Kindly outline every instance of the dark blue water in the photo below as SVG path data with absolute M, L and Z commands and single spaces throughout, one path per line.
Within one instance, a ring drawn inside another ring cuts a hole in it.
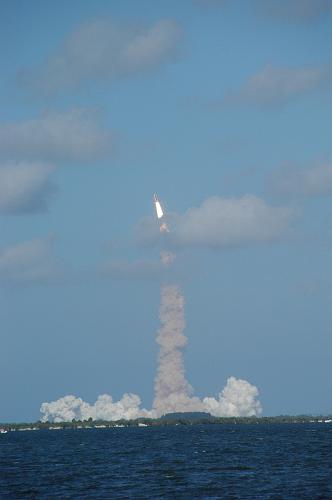
M 208 425 L 136 428 L 90 429 L 82 430 L 13 432 L 0 436 L 0 499 L 106 498 L 213 498 L 232 499 L 241 498 L 260 499 L 332 499 L 332 424 L 311 424 L 273 425 Z

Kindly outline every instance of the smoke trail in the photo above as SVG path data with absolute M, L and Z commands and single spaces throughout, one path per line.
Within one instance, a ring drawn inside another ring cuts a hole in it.
M 197 397 L 192 396 L 193 388 L 186 379 L 183 357 L 183 349 L 187 343 L 188 339 L 184 334 L 185 324 L 184 307 L 185 301 L 178 285 L 163 285 L 161 292 L 160 316 L 161 326 L 158 333 L 157 342 L 160 346 L 159 361 L 155 383 L 155 396 L 153 404 L 153 414 L 160 416 L 167 413 L 176 412 L 205 411 L 214 416 L 244 416 L 259 415 L 262 410 L 260 403 L 257 399 L 259 393 L 257 388 L 245 380 L 229 377 L 223 390 L 219 393 L 218 398 L 206 397 L 201 400 Z
M 98 397 L 97 401 L 92 405 L 74 396 L 66 396 L 55 401 L 43 403 L 40 408 L 42 421 L 70 421 L 74 419 L 85 420 L 90 418 L 108 420 L 133 419 L 141 417 L 148 417 L 155 418 L 167 413 L 176 412 L 205 411 L 214 416 L 244 416 L 259 415 L 262 411 L 260 403 L 257 399 L 259 393 L 257 388 L 245 380 L 237 379 L 233 377 L 228 378 L 227 383 L 223 390 L 219 393 L 218 398 L 206 397 L 201 400 L 193 395 L 193 389 L 186 379 L 183 358 L 183 350 L 188 340 L 184 333 L 185 326 L 184 305 L 185 301 L 178 285 L 163 285 L 161 291 L 160 320 L 161 324 L 156 341 L 160 345 L 159 360 L 155 382 L 155 393 L 152 411 L 140 407 L 141 403 L 139 396 L 132 394 L 125 394 L 118 402 L 114 402 L 111 396 L 105 394 Z M 169 232 L 159 200 L 154 194 L 154 200 L 161 233 Z M 164 266 L 171 266 L 176 256 L 168 251 L 161 251 L 161 261 Z
M 155 394 L 152 411 L 141 408 L 141 401 L 138 395 L 132 394 L 125 394 L 119 401 L 114 402 L 111 396 L 106 394 L 99 396 L 96 402 L 92 405 L 74 396 L 69 395 L 52 402 L 44 402 L 40 408 L 42 421 L 58 422 L 76 420 L 98 419 L 113 421 L 124 419 L 135 419 L 141 417 L 155 418 L 167 413 L 178 412 L 205 411 L 216 417 L 247 416 L 256 416 L 262 413 L 261 405 L 257 398 L 259 393 L 257 387 L 244 380 L 233 377 L 228 378 L 226 385 L 217 398 L 211 397 L 206 397 L 201 400 L 193 395 L 193 388 L 186 379 L 183 357 L 183 350 L 188 340 L 184 334 L 185 324 L 184 306 L 185 300 L 178 285 L 163 285 L 161 291 L 160 319 L 161 325 L 158 332 L 157 341 L 160 347 L 158 367 L 155 382 Z M 174 259 L 174 255 L 168 252 L 162 252 L 161 258 L 164 265 L 170 265 Z
M 202 409 L 202 404 L 199 399 L 195 397 L 191 397 L 193 390 L 191 386 L 185 378 L 185 373 L 182 350 L 186 344 L 188 339 L 183 333 L 185 327 L 184 308 L 184 298 L 180 291 L 179 287 L 175 285 L 163 285 L 161 292 L 160 318 L 161 324 L 156 342 L 160 345 L 159 364 L 155 381 L 155 396 L 153 404 L 153 408 L 158 416 L 170 412 L 179 411 L 198 411 Z

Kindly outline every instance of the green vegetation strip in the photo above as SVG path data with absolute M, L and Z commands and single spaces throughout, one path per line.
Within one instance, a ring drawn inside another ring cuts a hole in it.
M 157 419 L 142 418 L 133 420 L 128 420 L 108 421 L 102 420 L 94 421 L 91 419 L 82 421 L 73 419 L 71 422 L 60 422 L 56 423 L 52 422 L 14 423 L 6 423 L 0 424 L 0 432 L 11 431 L 26 431 L 72 429 L 99 429 L 123 427 L 142 427 L 183 425 L 230 424 L 298 424 L 321 423 L 332 423 L 332 415 L 328 416 L 310 416 L 306 415 L 292 416 L 286 415 L 270 417 L 217 417 L 207 416 L 197 417 L 191 416 L 190 418 L 185 415 L 177 414 L 169 414 Z

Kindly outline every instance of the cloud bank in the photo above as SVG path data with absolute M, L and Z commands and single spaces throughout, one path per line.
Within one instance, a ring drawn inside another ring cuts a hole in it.
M 113 152 L 116 142 L 115 133 L 101 127 L 98 118 L 98 114 L 93 110 L 82 108 L 76 108 L 65 111 L 49 111 L 36 118 L 16 123 L 6 123 L 0 124 L 0 214 L 36 213 L 46 211 L 49 203 L 57 189 L 51 179 L 51 175 L 55 168 L 61 165 L 94 163 L 107 157 Z
M 43 212 L 47 210 L 48 203 L 53 196 L 56 190 L 55 186 L 50 178 L 53 168 L 48 165 L 34 163 L 22 162 L 0 164 L 0 214 L 14 214 Z
M 147 410 L 141 407 L 141 402 L 140 397 L 134 394 L 124 394 L 122 398 L 115 403 L 110 395 L 105 394 L 98 397 L 94 404 L 90 404 L 81 399 L 72 395 L 65 396 L 55 401 L 42 403 L 40 410 L 42 421 L 57 422 L 76 420 L 87 420 L 91 418 L 94 420 L 103 420 L 114 421 L 122 419 L 133 419 L 143 417 L 155 418 L 158 416 L 155 410 Z M 225 387 L 217 399 L 212 397 L 206 397 L 201 401 L 196 397 L 196 406 L 191 406 L 191 411 L 206 411 L 215 416 L 222 416 L 226 417 L 237 416 L 247 416 L 260 415 L 262 411 L 261 405 L 257 399 L 258 391 L 256 387 L 244 380 L 230 377 L 227 382 Z
M 281 206 L 270 206 L 262 199 L 252 195 L 247 195 L 240 198 L 223 198 L 215 196 L 207 199 L 198 207 L 188 209 L 183 215 L 169 214 L 169 225 L 171 229 L 170 233 L 161 237 L 167 238 L 167 243 L 175 246 L 208 247 L 217 249 L 232 246 L 240 246 L 275 241 L 285 236 L 289 230 L 291 222 L 294 216 L 293 208 Z M 137 228 L 137 236 L 142 243 L 151 244 L 160 241 L 160 236 L 153 218 L 147 217 L 140 222 Z
M 64 41 L 60 47 L 38 68 L 25 73 L 24 78 L 26 82 L 47 94 L 53 94 L 66 89 L 76 89 L 82 82 L 101 80 L 112 80 L 118 78 L 122 78 L 155 70 L 162 65 L 171 61 L 176 57 L 178 43 L 181 31 L 178 25 L 172 20 L 161 20 L 149 26 L 137 24 L 117 24 L 110 18 L 101 18 L 78 26 Z
M 299 97 L 326 85 L 331 82 L 331 68 L 327 65 L 317 66 L 295 67 L 268 65 L 251 76 L 243 86 L 237 91 L 231 91 L 225 96 L 224 101 L 227 104 L 253 104 L 263 106 L 275 106 L 284 104 L 291 100 Z
M 115 134 L 101 128 L 98 123 L 98 117 L 95 111 L 83 108 L 75 108 L 67 111 L 49 111 L 34 119 L 23 122 L 4 124 L 0 125 L 0 157 L 11 160 L 38 161 L 58 164 L 63 163 L 89 162 L 103 158 L 112 151 L 115 141 Z
M 58 272 L 58 267 L 55 259 L 53 245 L 54 247 L 54 238 L 48 237 L 23 242 L 9 246 L 0 250 L 0 282 L 15 284 L 42 283 L 48 282 L 50 279 L 54 279 Z

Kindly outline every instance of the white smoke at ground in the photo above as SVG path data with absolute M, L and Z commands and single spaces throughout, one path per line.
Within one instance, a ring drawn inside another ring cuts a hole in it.
M 217 398 L 211 397 L 200 398 L 193 395 L 193 388 L 187 380 L 185 374 L 183 350 L 187 343 L 188 339 L 184 334 L 186 324 L 184 310 L 185 300 L 179 286 L 175 285 L 163 284 L 161 291 L 160 318 L 161 325 L 158 332 L 157 341 L 160 347 L 157 372 L 155 380 L 155 393 L 152 410 L 141 409 L 141 401 L 139 396 L 134 394 L 124 394 L 120 401 L 114 402 L 112 397 L 106 394 L 99 396 L 96 402 L 92 405 L 75 396 L 70 395 L 62 397 L 56 401 L 43 403 L 40 408 L 42 421 L 56 422 L 88 419 L 114 421 L 123 419 L 127 420 L 141 418 L 156 418 L 168 413 L 179 412 L 207 412 L 216 417 L 223 417 L 258 416 L 262 411 L 261 404 L 257 398 L 259 394 L 257 387 L 244 380 L 233 377 L 228 378 L 226 385 Z M 163 266 L 170 266 L 176 257 L 172 253 L 164 251 L 160 253 Z
M 94 404 L 91 405 L 80 398 L 70 395 L 65 396 L 55 401 L 42 403 L 40 410 L 41 414 L 41 421 L 57 422 L 77 420 L 87 420 L 91 418 L 94 420 L 100 420 L 115 421 L 123 419 L 127 420 L 142 417 L 150 417 L 154 415 L 150 412 L 140 407 L 141 403 L 139 396 L 132 394 L 124 394 L 120 401 L 114 402 L 112 396 L 105 394 L 99 396 Z
M 232 377 L 228 378 L 226 385 L 217 398 L 211 397 L 206 397 L 201 400 L 196 397 L 191 396 L 192 388 L 183 376 L 179 378 L 174 377 L 172 386 L 176 391 L 165 391 L 165 385 L 162 385 L 162 392 L 157 393 L 154 403 L 157 407 L 150 410 L 141 407 L 141 400 L 139 396 L 134 394 L 126 394 L 118 401 L 114 401 L 112 396 L 105 394 L 99 396 L 94 404 L 90 404 L 81 398 L 71 395 L 64 396 L 55 401 L 42 403 L 40 410 L 42 422 L 69 422 L 73 420 L 86 420 L 90 419 L 112 421 L 142 418 L 155 418 L 167 413 L 176 412 L 204 411 L 216 417 L 235 417 L 258 416 L 262 413 L 262 408 L 258 398 L 258 388 L 246 381 Z
M 141 398 L 135 394 L 127 393 L 118 401 L 114 401 L 112 396 L 105 394 L 99 396 L 94 404 L 90 404 L 78 397 L 68 395 L 52 402 L 44 402 L 40 407 L 42 421 L 57 422 L 88 419 L 114 421 L 123 419 L 127 420 L 141 418 L 156 418 L 168 413 L 177 412 L 188 412 L 203 411 L 217 417 L 226 417 L 257 416 L 261 414 L 262 408 L 258 398 L 259 393 L 257 387 L 245 380 L 232 377 L 228 378 L 226 385 L 217 397 L 205 397 L 201 399 L 193 395 L 193 388 L 187 380 L 185 374 L 183 350 L 187 343 L 188 339 L 184 334 L 185 326 L 184 306 L 186 301 L 178 285 L 163 285 L 161 292 L 160 319 L 161 324 L 157 338 L 160 348 L 157 372 L 155 380 L 155 395 L 152 409 L 148 410 L 141 407 Z
M 202 400 L 193 395 L 193 389 L 186 379 L 183 356 L 183 349 L 187 343 L 188 339 L 184 334 L 185 324 L 184 306 L 185 301 L 180 289 L 177 285 L 163 285 L 161 293 L 160 320 L 161 324 L 156 342 L 160 345 L 159 362 L 155 383 L 155 398 L 153 404 L 153 409 L 158 416 L 171 412 L 205 411 L 214 416 L 244 416 L 259 415 L 262 410 L 261 405 L 257 398 L 259 393 L 257 388 L 245 380 L 230 377 L 224 389 L 219 393 L 218 398 L 206 397 Z
M 218 399 L 211 397 L 205 397 L 202 402 L 206 412 L 218 417 L 227 417 L 256 416 L 261 414 L 262 410 L 261 404 L 257 399 L 259 392 L 257 388 L 246 380 L 238 379 L 234 377 L 230 377 L 227 381 L 226 385 L 219 395 Z

